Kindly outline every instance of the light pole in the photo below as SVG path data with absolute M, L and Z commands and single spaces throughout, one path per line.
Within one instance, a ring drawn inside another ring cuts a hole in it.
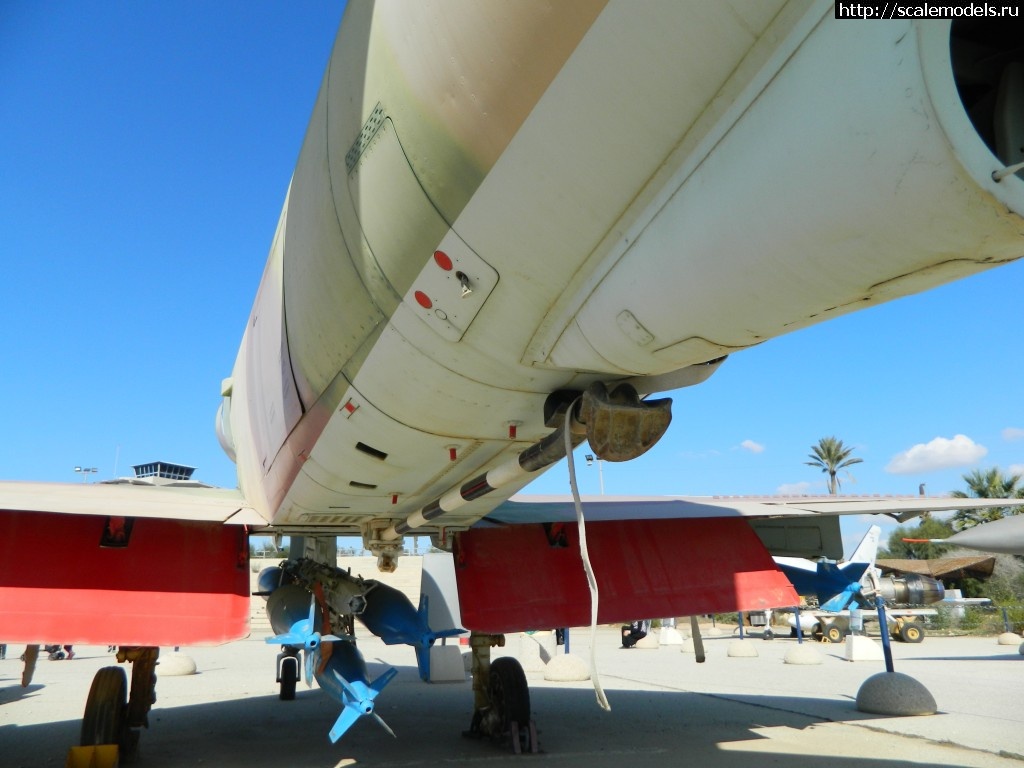
M 89 475 L 97 472 L 99 470 L 94 467 L 84 467 L 76 466 L 74 469 L 75 472 L 83 475 L 83 482 L 89 482 Z
M 596 459 L 599 472 L 599 483 L 600 495 L 604 495 L 603 470 L 603 466 L 604 460 L 600 458 Z M 585 457 L 588 466 L 592 466 L 595 460 L 594 456 L 588 453 Z

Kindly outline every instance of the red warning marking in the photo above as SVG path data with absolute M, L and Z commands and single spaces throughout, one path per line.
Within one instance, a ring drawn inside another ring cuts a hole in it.
M 423 292 L 418 290 L 413 294 L 417 302 L 421 306 L 426 309 L 431 309 L 433 305 L 432 300 Z
M 439 250 L 434 252 L 434 260 L 440 268 L 446 271 L 450 271 L 453 267 L 452 259 L 443 251 Z

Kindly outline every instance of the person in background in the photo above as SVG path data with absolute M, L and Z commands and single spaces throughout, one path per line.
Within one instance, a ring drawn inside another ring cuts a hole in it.
M 646 637 L 651 627 L 651 620 L 643 620 L 635 621 L 621 629 L 622 637 L 622 648 L 632 648 L 640 640 Z

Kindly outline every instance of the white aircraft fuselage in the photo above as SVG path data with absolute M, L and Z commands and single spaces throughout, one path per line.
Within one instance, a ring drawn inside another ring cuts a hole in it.
M 430 522 L 415 513 L 550 434 L 542 409 L 551 392 L 629 379 L 642 394 L 700 381 L 706 363 L 804 326 L 917 292 L 1024 255 L 1024 183 L 1013 174 L 998 182 L 991 175 L 1020 158 L 1014 153 L 1013 90 L 981 117 L 969 117 L 957 88 L 995 76 L 952 63 L 951 37 L 972 37 L 974 30 L 939 21 L 837 22 L 828 2 L 723 3 L 464 0 L 459 2 L 349 4 L 297 164 L 266 268 L 218 419 L 222 440 L 236 458 L 241 491 L 271 526 L 287 532 L 362 533 L 408 519 L 423 533 L 465 528 L 529 481 L 527 474 Z

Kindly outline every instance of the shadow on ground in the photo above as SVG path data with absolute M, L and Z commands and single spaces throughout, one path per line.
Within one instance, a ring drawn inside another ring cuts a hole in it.
M 464 738 L 461 734 L 470 721 L 472 694 L 469 684 L 423 685 L 411 667 L 405 667 L 378 700 L 378 713 L 396 731 L 395 740 L 369 718 L 364 718 L 335 746 L 326 737 L 340 707 L 317 690 L 300 690 L 294 701 L 282 702 L 275 696 L 258 696 L 217 703 L 161 708 L 159 701 L 151 714 L 151 728 L 142 734 L 138 767 L 149 768 L 201 764 L 250 768 L 292 766 L 327 768 L 348 764 L 397 765 L 407 766 L 486 761 L 490 765 L 522 765 L 505 746 Z M 666 757 L 674 764 L 682 757 L 694 765 L 737 766 L 785 764 L 786 768 L 816 768 L 822 764 L 822 752 L 811 749 L 806 755 L 764 735 L 780 733 L 795 744 L 825 738 L 812 732 L 829 718 L 851 722 L 872 717 L 827 700 L 780 696 L 726 696 L 696 693 L 609 690 L 612 712 L 599 710 L 589 683 L 573 688 L 535 687 L 531 692 L 531 707 L 538 726 L 543 761 L 597 768 Z M 5 767 L 63 766 L 67 752 L 78 736 L 78 720 L 28 726 L 0 726 Z M 828 755 L 830 768 L 918 767 L 921 761 L 893 759 L 890 752 L 882 758 Z M 823 717 L 800 713 L 818 707 Z

